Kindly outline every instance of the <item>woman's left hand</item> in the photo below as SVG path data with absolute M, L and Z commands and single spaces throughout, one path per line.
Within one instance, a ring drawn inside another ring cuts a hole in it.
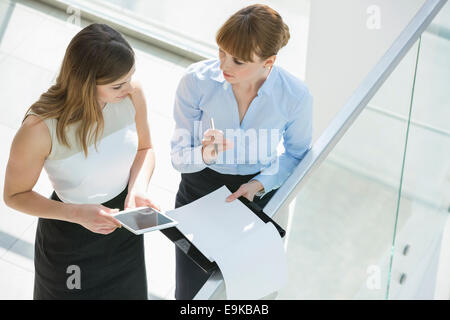
M 226 198 L 226 202 L 231 202 L 235 200 L 241 196 L 243 196 L 249 200 L 249 201 L 253 201 L 253 199 L 256 193 L 264 189 L 264 187 L 260 181 L 256 180 L 252 180 L 247 183 L 241 185 L 239 189 Z
M 159 211 L 160 211 L 160 207 L 154 203 L 152 201 L 149 197 L 148 193 L 140 191 L 135 191 L 131 190 L 133 191 L 129 191 L 124 204 L 124 210 L 129 209 L 133 209 L 133 208 L 146 206 L 151 207 Z

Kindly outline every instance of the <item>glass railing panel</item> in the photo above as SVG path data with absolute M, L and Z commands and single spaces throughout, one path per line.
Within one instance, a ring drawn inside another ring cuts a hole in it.
M 365 109 L 315 172 L 313 172 L 291 206 L 286 243 L 290 284 L 279 292 L 278 299 L 385 299 L 388 286 L 391 247 L 393 238 L 403 156 L 408 121 L 403 121 L 383 111 L 383 106 L 379 106 L 379 110 Z M 393 81 L 386 81 L 372 100 L 385 101 L 388 95 L 400 103 L 399 108 L 408 110 L 410 103 L 413 81 L 412 77 L 415 65 L 418 44 L 415 44 L 391 75 L 403 89 L 396 91 L 391 88 Z
M 403 168 L 401 192 L 399 200 L 396 233 L 393 251 L 392 267 L 390 280 L 389 299 L 422 299 L 445 298 L 434 294 L 442 283 L 449 283 L 450 273 L 446 272 L 441 278 L 437 277 L 439 266 L 446 263 L 441 257 L 441 252 L 449 250 L 449 244 L 442 241 L 450 212 L 450 94 L 448 88 L 450 76 L 450 40 L 449 36 L 450 6 L 448 2 L 421 37 L 419 55 L 411 106 L 411 119 Z

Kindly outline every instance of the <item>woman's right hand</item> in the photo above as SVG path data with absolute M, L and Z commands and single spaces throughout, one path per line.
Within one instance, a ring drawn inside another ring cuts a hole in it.
M 207 129 L 204 133 L 202 144 L 203 145 L 202 149 L 202 153 L 203 161 L 208 164 L 209 163 L 213 163 L 217 158 L 219 153 L 227 150 L 233 148 L 233 141 L 224 138 L 224 133 L 220 130 Z M 215 148 L 214 144 L 217 144 L 217 153 Z
M 113 232 L 116 228 L 121 227 L 121 223 L 110 214 L 119 212 L 119 209 L 111 209 L 99 204 L 82 204 L 77 206 L 70 220 L 72 222 L 77 223 L 81 225 L 92 232 L 106 235 Z

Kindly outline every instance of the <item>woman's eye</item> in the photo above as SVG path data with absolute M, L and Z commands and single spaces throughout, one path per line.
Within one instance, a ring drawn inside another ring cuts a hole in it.
M 239 61 L 235 59 L 234 59 L 234 63 L 238 65 L 242 65 L 244 63 Z
M 120 86 L 118 87 L 113 87 L 114 90 L 118 90 L 122 87 Z

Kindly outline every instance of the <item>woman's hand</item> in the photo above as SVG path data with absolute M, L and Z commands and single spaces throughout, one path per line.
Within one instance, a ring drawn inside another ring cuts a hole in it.
M 131 209 L 133 208 L 146 206 L 151 207 L 159 211 L 160 211 L 160 207 L 152 202 L 147 193 L 145 192 L 130 190 L 132 191 L 129 191 L 124 204 L 124 209 Z
M 69 220 L 70 222 L 77 223 L 81 225 L 92 232 L 106 235 L 114 231 L 116 228 L 121 227 L 121 223 L 110 214 L 119 212 L 119 209 L 111 209 L 99 204 L 82 204 L 77 206 L 73 215 Z
M 217 158 L 219 153 L 227 150 L 233 148 L 233 141 L 224 138 L 224 133 L 220 130 L 209 129 L 205 131 L 202 142 L 203 147 L 202 148 L 202 153 L 203 161 L 208 164 L 214 162 Z M 217 153 L 215 147 L 215 143 L 217 146 Z
M 253 201 L 254 197 L 257 192 L 261 191 L 265 188 L 264 187 L 260 181 L 256 180 L 252 180 L 247 183 L 241 185 L 239 189 L 226 198 L 226 202 L 231 202 L 235 200 L 241 196 L 243 196 L 249 200 L 249 201 Z

